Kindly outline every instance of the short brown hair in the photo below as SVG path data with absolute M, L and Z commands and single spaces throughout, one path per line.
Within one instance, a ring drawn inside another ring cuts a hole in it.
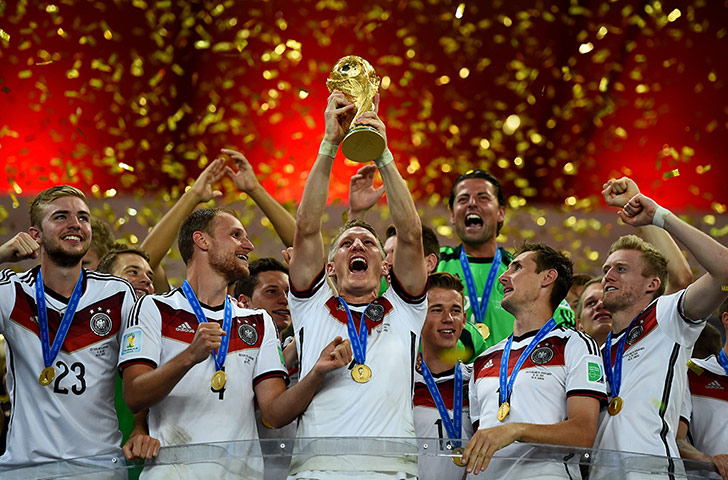
M 550 301 L 551 307 L 555 310 L 565 298 L 572 284 L 573 268 L 573 263 L 566 255 L 542 243 L 530 243 L 526 242 L 514 252 L 513 258 L 527 252 L 534 252 L 534 259 L 536 266 L 536 274 L 545 270 L 552 269 L 556 270 L 558 275 L 551 292 L 550 297 Z
M 34 198 L 29 207 L 29 211 L 31 226 L 41 229 L 42 220 L 44 207 L 58 198 L 69 196 L 73 196 L 81 199 L 88 205 L 85 194 L 77 188 L 67 185 L 58 185 L 42 191 Z
M 382 257 L 383 260 L 385 257 L 383 246 L 381 241 L 375 229 L 369 223 L 362 219 L 354 219 L 347 222 L 338 230 L 334 239 L 331 244 L 328 256 L 329 263 L 333 260 L 334 254 L 338 246 L 338 241 L 343 234 L 350 229 L 358 227 L 365 229 L 372 233 L 377 240 Z
M 235 285 L 234 295 L 237 298 L 242 294 L 252 298 L 253 293 L 259 282 L 259 274 L 268 271 L 279 271 L 289 275 L 289 268 L 276 259 L 271 257 L 264 257 L 255 260 L 249 263 L 249 275 L 237 281 Z
M 641 257 L 643 265 L 641 273 L 643 277 L 657 277 L 660 281 L 660 286 L 653 296 L 653 299 L 658 297 L 664 294 L 667 283 L 667 267 L 668 261 L 654 246 L 635 235 L 626 235 L 621 237 L 611 245 L 608 256 L 619 250 L 633 250 L 641 252 Z
M 97 268 L 97 271 L 103 273 L 110 273 L 112 272 L 117 259 L 119 255 L 129 253 L 136 254 L 143 258 L 148 262 L 150 261 L 150 257 L 143 249 L 120 242 L 116 242 L 112 247 L 101 259 Z
M 187 265 L 191 259 L 194 251 L 194 247 L 193 234 L 197 231 L 201 231 L 210 234 L 212 229 L 212 223 L 217 216 L 226 213 L 238 218 L 236 212 L 230 209 L 222 208 L 202 208 L 191 213 L 183 222 L 180 228 L 178 239 L 178 246 L 183 261 Z
M 428 277 L 428 290 L 438 288 L 446 290 L 453 290 L 459 293 L 464 305 L 465 299 L 465 289 L 460 279 L 455 275 L 445 272 L 436 272 L 430 274 Z

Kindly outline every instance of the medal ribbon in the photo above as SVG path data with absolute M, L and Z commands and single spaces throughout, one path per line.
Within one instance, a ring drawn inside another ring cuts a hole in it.
M 468 259 L 463 246 L 461 244 L 460 251 L 460 262 L 466 284 L 471 305 L 471 310 L 475 315 L 477 323 L 483 323 L 488 307 L 489 300 L 501 261 L 501 253 L 500 249 L 496 247 L 496 252 L 491 265 L 480 301 L 478 299 L 475 283 Z
M 229 298 L 226 294 L 224 308 L 224 315 L 222 328 L 227 334 L 222 337 L 220 346 L 217 351 L 213 350 L 212 354 L 215 364 L 216 370 L 221 370 L 225 362 L 231 335 L 230 329 L 232 321 L 232 306 Z M 182 289 L 199 323 L 204 323 L 208 321 L 196 296 L 192 288 L 186 280 L 182 284 Z
M 50 345 L 48 323 L 47 307 L 41 270 L 39 269 L 36 280 L 35 292 L 37 308 L 40 337 L 44 363 L 46 368 L 52 364 L 60 350 L 69 330 L 74 315 L 83 292 L 83 269 L 73 290 L 65 312 L 62 316 L 60 324 L 52 345 Z
M 463 376 L 459 361 L 455 363 L 454 376 L 453 420 L 451 420 L 449 414 L 433 376 L 425 363 L 423 358 L 421 364 L 422 375 L 434 401 L 448 436 L 452 440 L 460 439 L 462 435 L 463 385 Z M 461 442 L 453 442 L 454 447 L 460 447 Z
M 727 376 L 728 374 L 728 357 L 725 352 L 724 349 L 721 349 L 718 356 L 719 363 L 720 363 L 726 373 Z
M 616 397 L 619 396 L 621 386 L 622 368 L 623 354 L 627 337 L 634 323 L 637 319 L 639 315 L 632 320 L 620 341 L 619 339 L 616 357 L 614 363 L 614 367 L 612 367 L 611 354 L 611 349 L 612 331 L 609 332 L 606 341 L 604 349 L 604 361 L 605 371 L 610 388 L 612 397 Z
M 556 326 L 556 322 L 553 317 L 548 322 L 543 325 L 519 357 L 509 379 L 508 376 L 508 367 L 512 342 L 513 340 L 513 333 L 509 336 L 503 351 L 501 359 L 499 376 L 500 386 L 499 396 L 500 404 L 510 400 L 516 376 L 528 357 L 535 348 Z
M 347 315 L 347 322 L 348 332 L 354 356 L 355 363 L 364 365 L 366 360 L 366 351 L 368 336 L 368 330 L 365 321 L 366 308 L 361 317 L 358 335 L 357 333 L 352 314 L 346 301 L 340 296 L 336 299 L 341 303 L 345 310 Z

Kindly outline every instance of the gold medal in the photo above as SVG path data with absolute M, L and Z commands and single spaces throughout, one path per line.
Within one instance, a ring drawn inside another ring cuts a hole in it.
M 39 377 L 39 384 L 42 386 L 47 386 L 54 380 L 56 372 L 52 366 L 44 368 Z
M 221 391 L 224 387 L 226 383 L 226 374 L 223 370 L 219 370 L 214 373 L 211 381 L 212 389 L 215 391 Z
M 476 327 L 480 333 L 483 338 L 483 339 L 487 339 L 490 335 L 490 330 L 488 326 L 483 323 L 476 323 Z
M 508 415 L 509 414 L 510 408 L 509 404 L 506 400 L 500 406 L 498 410 L 498 414 L 497 416 L 499 421 L 503 422 Z
M 458 447 L 453 449 L 452 454 L 453 456 L 451 457 L 454 464 L 460 467 L 464 467 L 467 466 L 467 463 L 464 463 L 462 457 L 463 452 L 464 454 L 464 448 L 460 447 Z
M 609 403 L 608 407 L 608 411 L 609 415 L 614 416 L 618 414 L 622 409 L 623 405 L 623 400 L 618 396 L 612 399 Z
M 369 381 L 372 375 L 372 371 L 367 365 L 363 364 L 356 364 L 353 368 L 351 372 L 352 378 L 358 383 L 365 383 Z

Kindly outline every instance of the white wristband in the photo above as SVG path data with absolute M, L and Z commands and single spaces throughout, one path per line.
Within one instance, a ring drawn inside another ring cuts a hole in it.
M 394 160 L 393 156 L 390 150 L 386 146 L 384 151 L 379 157 L 374 160 L 375 165 L 380 169 L 390 163 Z
M 665 223 L 665 219 L 670 212 L 669 210 L 663 207 L 658 205 L 655 212 L 652 220 L 652 224 L 658 227 L 663 228 Z
M 339 148 L 339 144 L 334 144 L 325 140 L 322 140 L 318 153 L 319 155 L 323 155 L 335 158 Z

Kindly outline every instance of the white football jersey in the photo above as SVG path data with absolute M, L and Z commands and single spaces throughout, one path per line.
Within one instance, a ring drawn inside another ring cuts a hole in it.
M 440 454 L 449 454 L 452 450 L 448 448 L 449 438 L 434 400 L 418 368 L 415 375 L 414 408 L 414 420 L 416 436 L 420 438 L 440 438 L 438 445 L 430 445 L 428 451 Z M 424 455 L 419 458 L 419 480 L 440 480 L 463 478 L 466 468 L 455 465 L 449 457 Z M 462 429 L 461 436 L 463 440 L 461 447 L 465 447 L 473 432 L 472 422 L 469 413 L 469 398 L 468 387 L 473 368 L 473 365 L 461 364 L 463 379 L 463 394 Z M 433 376 L 450 418 L 453 419 L 454 385 L 454 368 Z
M 693 358 L 689 364 L 688 377 L 689 382 L 691 411 L 689 429 L 693 444 L 697 449 L 709 455 L 728 454 L 728 430 L 724 421 L 728 416 L 728 376 L 715 355 L 703 359 L 697 359 Z
M 558 326 L 540 341 L 523 364 L 516 377 L 510 399 L 510 412 L 503 422 L 498 420 L 500 382 L 499 377 L 501 359 L 507 339 L 500 342 L 487 350 L 476 359 L 470 385 L 470 414 L 473 422 L 479 421 L 478 429 L 485 429 L 513 422 L 536 424 L 554 424 L 567 420 L 567 399 L 572 396 L 586 396 L 598 399 L 603 405 L 606 400 L 606 379 L 598 346 L 592 338 L 580 332 Z M 578 478 L 578 472 L 568 471 L 564 465 L 516 464 L 498 461 L 498 457 L 528 457 L 533 447 L 516 442 L 496 452 L 485 473 L 488 478 L 540 478 L 546 476 L 550 478 Z M 522 336 L 514 337 L 508 360 L 509 379 L 517 361 L 537 332 L 533 331 Z
M 210 382 L 216 369 L 212 356 L 191 368 L 164 399 L 149 409 L 148 420 L 150 436 L 159 439 L 161 446 L 257 439 L 254 409 L 254 386 L 262 380 L 273 377 L 287 378 L 287 372 L 283 365 L 275 327 L 269 315 L 263 310 L 252 310 L 239 307 L 233 302 L 229 345 L 224 367 L 228 380 L 221 391 L 214 391 Z M 181 289 L 177 288 L 164 295 L 147 295 L 140 300 L 129 319 L 123 334 L 119 362 L 120 371 L 132 364 L 145 364 L 155 368 L 169 361 L 187 348 L 192 341 L 198 326 L 198 321 Z M 201 304 L 207 320 L 222 324 L 225 306 L 211 307 Z
M 45 366 L 40 342 L 35 290 L 38 267 L 21 274 L 4 269 L 0 274 L 0 331 L 7 341 L 7 386 L 12 406 L 7 443 L 8 449 L 1 459 L 2 465 L 10 466 L 97 455 L 121 455 L 120 444 L 122 439 L 114 406 L 116 366 L 120 342 L 120 331 L 136 300 L 135 292 L 127 281 L 110 275 L 84 270 L 83 291 L 70 327 L 61 349 L 52 364 L 57 374 L 49 386 L 40 386 L 38 378 Z M 52 344 L 69 300 L 47 288 L 45 292 L 49 327 L 49 340 Z
M 629 451 L 662 456 L 680 457 L 675 440 L 687 380 L 686 365 L 695 342 L 704 326 L 704 320 L 694 321 L 683 316 L 682 309 L 684 290 L 674 294 L 662 296 L 655 300 L 638 316 L 631 329 L 627 329 L 612 337 L 611 353 L 612 363 L 617 355 L 617 345 L 622 336 L 627 335 L 622 364 L 622 378 L 619 396 L 623 399 L 623 408 L 616 416 L 609 415 L 605 410 L 601 412 L 595 447 L 601 449 Z
M 365 364 L 371 368 L 372 376 L 368 383 L 358 383 L 353 380 L 351 373 L 355 360 L 347 367 L 328 373 L 314 398 L 300 418 L 297 433 L 298 437 L 414 437 L 412 392 L 414 381 L 414 367 L 420 332 L 425 318 L 427 304 L 426 293 L 412 298 L 404 292 L 396 278 L 392 275 L 392 287 L 372 303 L 376 305 L 364 318 L 368 334 Z M 313 368 L 323 349 L 336 337 L 349 338 L 346 312 L 327 285 L 323 270 L 306 292 L 289 291 L 289 302 L 298 348 L 302 378 Z M 402 471 L 417 475 L 416 463 L 404 465 L 395 458 L 390 458 L 388 464 L 375 467 L 365 456 L 360 470 Z M 338 470 L 336 461 L 331 457 L 324 459 L 318 469 L 310 459 L 304 467 L 294 458 L 291 469 L 293 473 L 304 470 Z M 356 326 L 367 305 L 349 305 Z M 351 470 L 350 463 L 340 469 Z

